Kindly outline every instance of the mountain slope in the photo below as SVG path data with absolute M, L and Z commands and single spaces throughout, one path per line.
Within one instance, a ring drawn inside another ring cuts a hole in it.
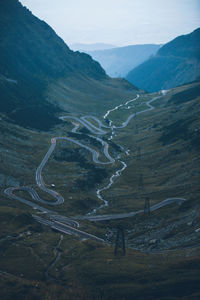
M 179 85 L 196 80 L 200 75 L 200 28 L 196 29 L 196 30 L 189 34 L 177 37 L 177 38 L 166 44 L 159 50 L 156 56 L 151 58 L 139 66 L 134 69 L 127 75 L 126 79 L 141 88 L 151 92 L 157 91 L 163 89 L 167 89 L 172 88 Z
M 20 4 L 18 0 L 1 0 L 0 21 L 0 33 L 1 37 L 0 46 L 0 74 L 1 112 L 5 113 L 7 117 L 21 125 L 42 129 L 46 129 L 58 123 L 57 119 L 54 115 L 64 108 L 60 106 L 59 98 L 54 98 L 51 102 L 52 84 L 55 86 L 57 81 L 63 80 L 62 90 L 64 95 L 69 82 L 70 88 L 75 94 L 81 87 L 81 92 L 87 100 L 87 95 L 93 98 L 93 104 L 97 105 L 102 98 L 104 99 L 103 94 L 106 92 L 109 99 L 125 96 L 127 91 L 129 94 L 133 87 L 127 83 L 119 82 L 118 88 L 114 87 L 112 88 L 108 87 L 109 84 L 114 85 L 98 63 L 92 60 L 90 56 L 86 54 L 72 51 L 67 46 L 46 23 L 33 16 L 31 12 Z M 89 90 L 83 92 L 84 80 L 91 81 L 91 85 L 93 90 L 99 86 L 102 96 L 99 96 Z M 77 103 L 75 98 L 72 109 L 76 110 Z M 80 84 L 76 82 L 76 77 L 81 78 Z M 64 102 L 71 98 L 68 94 Z M 40 115 L 39 119 L 33 115 Z M 126 86 L 130 86 L 128 92 Z M 121 95 L 119 91 L 121 84 Z M 106 82 L 104 87 L 103 81 Z
M 118 130 L 112 141 L 125 147 L 121 156 L 128 166 L 115 181 L 112 187 L 104 192 L 104 196 L 110 203 L 104 212 L 126 212 L 144 208 L 144 198 L 149 197 L 151 206 L 168 197 L 182 197 L 187 200 L 180 206 L 171 205 L 152 212 L 150 218 L 143 214 L 122 220 L 114 220 L 94 223 L 81 221 L 80 229 L 108 239 L 110 244 L 101 244 L 88 240 L 81 240 L 71 235 L 62 235 L 46 226 L 36 223 L 31 215 L 38 212 L 28 206 L 6 197 L 3 190 L 9 186 L 34 186 L 36 169 L 49 147 L 49 139 L 70 131 L 71 123 L 64 122 L 53 132 L 39 132 L 20 127 L 2 120 L 0 129 L 1 137 L 0 149 L 1 161 L 0 184 L 1 188 L 0 207 L 0 225 L 1 230 L 0 249 L 0 262 L 1 266 L 0 287 L 1 299 L 15 299 L 17 294 L 19 299 L 101 299 L 109 300 L 134 299 L 168 299 L 199 299 L 199 233 L 200 221 L 199 198 L 199 115 L 200 103 L 199 90 L 200 86 L 198 82 L 173 89 L 163 97 L 152 103 L 155 109 L 139 115 L 131 121 L 127 127 Z M 55 151 L 57 155 L 52 157 L 45 169 L 43 175 L 48 185 L 54 182 L 66 200 L 62 207 L 54 207 L 55 212 L 59 212 L 67 216 L 73 214 L 88 212 L 93 204 L 97 201 L 94 188 L 83 189 L 75 184 L 72 190 L 71 184 L 87 177 L 87 172 L 91 171 L 93 163 L 85 152 L 69 144 L 60 143 Z M 120 226 L 124 228 L 126 240 L 126 256 L 114 256 L 114 245 L 116 237 L 116 229 Z M 121 108 L 120 113 L 121 122 L 130 114 L 136 110 L 142 109 L 140 104 L 144 101 L 151 99 L 156 95 L 144 94 L 132 103 L 130 110 Z M 114 125 L 118 120 L 118 113 L 116 109 L 109 116 Z M 33 201 L 27 193 L 18 191 L 16 194 Z M 61 150 L 66 154 L 59 162 L 58 155 Z M 130 149 L 129 156 L 125 154 L 126 149 Z M 79 154 L 77 161 L 74 150 Z M 100 186 L 96 183 L 96 190 Z
M 160 45 L 148 44 L 143 45 L 132 45 L 124 47 L 120 47 L 106 50 L 94 51 L 85 51 L 91 55 L 94 60 L 98 61 L 105 70 L 108 75 L 112 77 L 125 77 L 129 71 L 137 66 L 146 60 L 152 55 L 156 53 L 160 47 Z

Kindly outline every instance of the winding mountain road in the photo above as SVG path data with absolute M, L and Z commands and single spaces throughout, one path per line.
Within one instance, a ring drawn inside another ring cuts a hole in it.
M 58 214 L 35 203 L 18 196 L 13 193 L 19 191 L 27 192 L 31 195 L 32 199 L 40 203 L 51 206 L 56 206 L 64 203 L 64 198 L 57 192 L 46 187 L 45 183 L 42 176 L 42 172 L 51 155 L 55 149 L 58 140 L 63 140 L 67 142 L 75 144 L 87 150 L 92 154 L 92 158 L 94 163 L 103 165 L 112 164 L 116 161 L 109 153 L 109 145 L 106 141 L 102 140 L 101 135 L 104 135 L 108 132 L 102 129 L 102 128 L 111 130 L 110 141 L 113 137 L 114 129 L 118 129 L 125 128 L 136 115 L 150 111 L 154 109 L 151 103 L 161 97 L 155 97 L 146 103 L 148 108 L 142 111 L 130 115 L 125 122 L 123 122 L 121 126 L 112 125 L 113 121 L 109 120 L 108 117 L 110 113 L 124 106 L 126 107 L 132 102 L 136 101 L 141 95 L 137 95 L 134 99 L 125 102 L 125 104 L 121 104 L 112 109 L 108 110 L 103 117 L 110 125 L 105 125 L 96 117 L 90 115 L 81 117 L 69 116 L 68 115 L 60 117 L 61 121 L 67 119 L 71 120 L 74 126 L 71 132 L 76 132 L 80 126 L 80 124 L 89 130 L 89 131 L 96 136 L 87 135 L 90 137 L 94 138 L 102 144 L 104 157 L 105 156 L 107 160 L 106 162 L 99 160 L 100 153 L 94 149 L 80 142 L 69 137 L 55 137 L 51 139 L 51 145 L 37 169 L 35 177 L 37 186 L 42 190 L 52 196 L 57 201 L 52 201 L 41 199 L 37 192 L 32 187 L 11 187 L 4 190 L 5 194 L 10 198 L 30 206 L 34 209 L 38 210 L 45 214 L 50 219 L 45 219 L 35 215 L 32 216 L 39 222 L 63 233 L 75 235 L 83 239 L 93 239 L 97 241 L 105 243 L 103 239 L 77 229 L 74 227 L 79 227 L 79 223 L 75 220 L 88 220 L 97 222 L 98 221 L 127 218 L 143 212 L 142 210 L 127 213 L 104 215 L 93 215 L 99 209 L 105 206 L 108 206 L 108 202 L 101 196 L 101 192 L 111 187 L 116 177 L 119 177 L 126 167 L 126 163 L 122 161 L 118 158 L 117 160 L 122 164 L 122 168 L 118 170 L 112 175 L 108 184 L 104 187 L 97 190 L 97 196 L 103 203 L 100 207 L 93 210 L 92 212 L 85 216 L 77 216 L 72 219 Z M 169 198 L 151 207 L 150 210 L 153 211 L 170 204 L 173 203 L 180 205 L 186 199 L 180 198 Z M 96 122 L 97 126 L 90 122 L 89 120 Z
M 117 219 L 122 219 L 132 217 L 138 214 L 141 214 L 145 211 L 143 210 L 137 210 L 139 211 L 128 212 L 130 213 L 125 213 L 102 215 L 95 215 L 77 216 L 72 218 L 75 220 L 87 220 L 95 222 L 100 221 L 112 220 Z M 149 208 L 151 212 L 168 205 L 173 204 L 181 205 L 185 200 L 184 198 L 169 198 L 167 199 L 166 199 L 157 204 L 156 204 Z

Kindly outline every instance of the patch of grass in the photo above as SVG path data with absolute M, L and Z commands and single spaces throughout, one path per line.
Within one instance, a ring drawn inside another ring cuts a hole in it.
M 200 91 L 200 85 L 198 85 L 184 90 L 173 95 L 172 96 L 169 100 L 170 105 L 171 104 L 179 105 L 189 101 L 193 100 L 198 97 L 199 97 Z

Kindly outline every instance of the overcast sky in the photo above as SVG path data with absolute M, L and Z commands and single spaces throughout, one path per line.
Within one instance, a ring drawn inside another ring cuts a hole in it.
M 188 33 L 200 26 L 200 0 L 20 0 L 22 4 L 26 6 L 37 16 L 41 19 L 46 21 L 49 25 L 53 27 L 57 34 L 63 38 L 67 44 L 78 43 L 93 43 L 102 42 L 115 45 L 142 44 L 145 43 L 165 43 L 179 35 Z

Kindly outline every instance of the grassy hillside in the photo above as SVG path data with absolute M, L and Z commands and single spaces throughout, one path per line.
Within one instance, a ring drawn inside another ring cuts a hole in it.
M 130 299 L 198 299 L 200 295 L 199 286 L 199 228 L 200 224 L 199 205 L 199 131 L 198 113 L 199 109 L 199 82 L 171 90 L 167 95 L 154 102 L 156 109 L 137 116 L 126 128 L 118 130 L 112 143 L 123 145 L 125 149 L 129 149 L 129 155 L 123 154 L 121 158 L 127 163 L 127 168 L 115 182 L 111 189 L 105 192 L 104 196 L 109 202 L 109 207 L 100 212 L 105 213 L 132 211 L 144 208 L 145 197 L 149 197 L 151 206 L 168 197 L 182 197 L 187 200 L 180 206 L 173 205 L 157 210 L 148 217 L 144 215 L 120 220 L 95 223 L 81 220 L 81 229 L 108 240 L 111 245 L 103 245 L 90 241 L 81 241 L 72 236 L 64 236 L 34 221 L 30 215 L 36 211 L 18 202 L 6 198 L 2 191 L 9 186 L 29 185 L 35 187 L 35 170 L 48 149 L 52 136 L 65 136 L 72 128 L 71 122 L 63 122 L 51 131 L 41 133 L 17 126 L 1 119 L 1 169 L 0 180 L 1 188 L 0 205 L 1 227 L 0 242 L 1 246 L 0 273 L 1 299 L 83 299 L 111 299 L 115 300 Z M 109 178 L 119 166 L 109 166 L 105 167 L 94 165 L 89 154 L 83 149 L 61 141 L 43 171 L 44 180 L 49 185 L 54 182 L 57 191 L 65 197 L 65 203 L 54 210 L 67 216 L 87 213 L 99 203 L 95 195 L 97 188 L 107 183 Z M 127 250 L 126 256 L 114 256 L 114 244 L 117 226 L 122 226 L 125 231 Z M 147 101 L 157 95 L 146 94 L 141 96 L 130 108 L 129 113 L 143 109 Z M 122 109 L 111 113 L 109 117 L 117 124 L 123 122 L 128 110 Z M 23 191 L 17 193 L 25 198 L 30 199 L 29 195 Z M 111 155 L 118 155 L 116 148 L 111 146 Z M 89 146 L 93 143 L 90 138 L 84 140 Z M 94 142 L 93 147 L 99 146 Z M 48 198 L 40 192 L 41 196 Z
M 46 91 L 46 94 L 48 101 L 54 104 L 59 103 L 59 107 L 68 112 L 74 114 L 74 113 L 85 114 L 94 114 L 100 117 L 104 113 L 109 109 L 121 103 L 123 99 L 133 99 L 137 93 L 141 93 L 143 92 L 130 84 L 130 83 L 123 79 L 115 79 L 107 78 L 103 80 L 99 81 L 90 78 L 82 75 L 78 74 L 67 78 L 63 78 L 53 82 L 49 85 Z
M 88 55 L 84 53 L 76 52 L 71 51 L 61 38 L 57 36 L 53 29 L 43 21 L 33 16 L 31 12 L 20 4 L 19 0 L 1 0 L 0 21 L 0 33 L 1 37 L 0 44 L 0 90 L 1 96 L 0 101 L 1 111 L 12 121 L 23 126 L 46 130 L 59 123 L 59 121 L 55 116 L 66 106 L 68 101 L 73 101 L 73 112 L 80 102 L 76 102 L 78 94 L 82 94 L 81 101 L 86 102 L 88 97 L 92 99 L 93 105 L 97 106 L 100 100 L 108 98 L 113 101 L 121 99 L 122 95 L 134 94 L 134 87 L 127 83 L 120 82 L 113 87 L 112 81 L 105 73 L 101 66 Z M 59 92 L 62 93 L 62 104 L 60 101 Z M 100 97 L 93 91 L 98 90 Z M 55 96 L 57 89 L 59 93 Z M 112 85 L 111 90 L 108 85 Z M 64 100 L 66 105 L 62 105 Z M 51 88 L 53 84 L 53 93 Z M 60 82 L 63 83 L 61 88 Z M 83 90 L 86 85 L 87 89 Z
M 113 188 L 107 196 L 113 201 L 113 207 L 116 207 L 117 197 L 123 201 L 125 197 L 127 207 L 134 207 L 134 202 L 137 207 L 138 201 L 141 197 L 143 193 L 149 195 L 153 202 L 169 197 L 180 196 L 178 197 L 193 198 L 197 199 L 199 194 L 198 181 L 198 176 L 199 160 L 198 156 L 199 146 L 199 126 L 198 122 L 199 100 L 199 83 L 195 83 L 170 90 L 165 97 L 159 99 L 154 102 L 156 106 L 155 110 L 136 116 L 128 127 L 119 130 L 117 136 L 114 140 L 117 144 L 121 144 L 130 150 L 129 155 L 125 158 L 127 162 L 128 166 L 119 182 L 116 183 L 116 192 Z M 113 112 L 110 117 L 120 123 L 123 122 L 123 111 Z M 139 110 L 143 100 L 139 98 L 132 108 L 132 111 Z M 141 174 L 143 174 L 143 191 L 140 191 L 139 183 Z M 146 94 L 146 102 L 150 96 Z M 126 109 L 124 113 L 128 113 Z

